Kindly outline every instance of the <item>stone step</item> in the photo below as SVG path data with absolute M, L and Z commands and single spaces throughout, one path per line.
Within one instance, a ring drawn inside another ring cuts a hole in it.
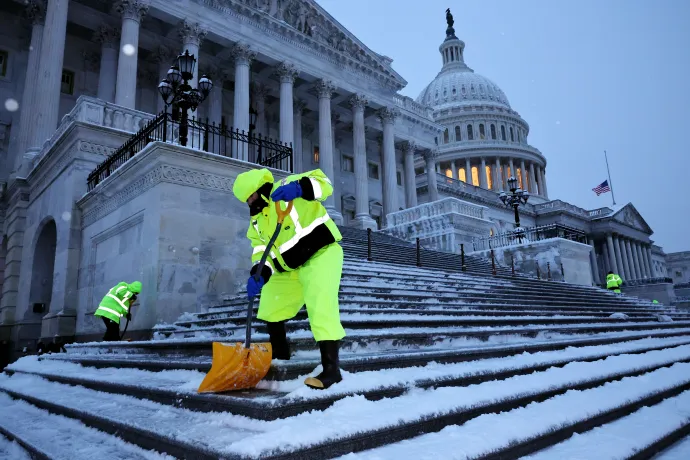
M 551 350 L 545 350 L 535 347 L 506 347 L 493 349 L 493 353 L 485 353 L 489 350 L 459 350 L 452 356 L 436 353 L 426 359 L 458 359 L 435 368 L 433 378 L 406 378 L 402 380 L 389 379 L 378 388 L 360 388 L 350 383 L 350 390 L 327 394 L 323 397 L 308 399 L 297 397 L 284 397 L 286 393 L 261 389 L 252 390 L 239 394 L 231 392 L 224 394 L 197 394 L 190 391 L 181 391 L 167 379 L 156 380 L 154 376 L 143 374 L 138 384 L 117 383 L 108 373 L 88 372 L 86 378 L 77 370 L 59 373 L 41 370 L 8 369 L 8 373 L 36 375 L 51 381 L 116 394 L 122 394 L 203 412 L 213 412 L 222 411 L 263 420 L 273 420 L 297 415 L 312 410 L 324 410 L 338 400 L 357 394 L 373 401 L 402 395 L 412 387 L 424 389 L 448 386 L 469 386 L 493 380 L 500 380 L 542 371 L 552 367 L 560 367 L 573 362 L 590 362 L 621 354 L 634 355 L 690 344 L 690 336 L 686 336 L 665 344 L 646 345 L 624 342 L 629 346 L 614 350 L 597 351 L 592 344 L 603 345 L 592 341 L 571 342 L 569 356 L 555 356 L 516 366 L 509 363 L 482 366 L 482 361 L 501 359 L 535 351 L 560 351 L 566 348 L 565 343 Z M 380 356 L 368 361 L 344 360 L 343 364 L 353 376 L 346 376 L 351 382 L 358 370 L 363 368 L 362 372 L 372 371 L 372 366 L 384 365 L 384 357 Z M 447 364 L 474 361 L 480 366 L 476 370 L 463 371 Z M 305 374 L 309 372 L 308 363 L 299 363 Z M 583 349 L 579 353 L 571 348 Z M 299 372 L 295 367 L 291 373 Z

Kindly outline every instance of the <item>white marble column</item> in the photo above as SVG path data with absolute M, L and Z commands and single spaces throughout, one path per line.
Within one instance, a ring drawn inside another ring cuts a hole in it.
M 634 272 L 631 270 L 628 258 L 625 243 L 625 239 L 619 236 L 618 241 L 619 246 L 622 264 L 623 265 L 626 278 L 624 279 L 634 279 Z
M 203 70 L 202 74 L 205 74 L 212 80 L 213 86 L 206 101 L 207 105 L 207 113 L 208 123 L 220 126 L 222 122 L 223 112 L 223 85 L 227 78 L 227 74 L 225 70 L 214 65 L 212 66 L 206 66 Z
M 619 271 L 615 248 L 612 235 L 606 235 L 608 260 L 609 270 L 615 272 L 613 273 L 618 273 Z
M 120 39 L 120 34 L 118 30 L 107 25 L 101 25 L 94 35 L 94 40 L 101 44 L 101 54 L 97 97 L 108 102 L 114 102 L 118 61 L 118 46 Z
M 340 152 L 337 147 L 342 142 L 342 138 L 337 135 L 337 124 L 340 120 L 340 114 L 333 110 L 332 109 L 331 116 L 332 148 L 334 163 L 333 176 L 331 180 L 333 184 L 333 190 L 334 206 L 337 213 L 342 214 L 342 190 L 340 177 L 341 173 L 341 169 L 340 165 L 342 158 Z
M 424 154 L 424 158 L 426 163 L 428 188 L 429 202 L 433 202 L 438 201 L 439 197 L 435 165 L 436 158 L 438 157 L 438 151 L 432 150 L 427 150 Z
M 470 185 L 473 185 L 473 180 L 471 166 L 471 162 L 469 158 L 466 158 L 465 161 L 466 183 Z
M 383 143 L 382 147 L 383 157 L 383 179 L 382 183 L 383 193 L 383 212 L 387 219 L 388 214 L 398 211 L 398 201 L 396 157 L 394 132 L 395 124 L 398 114 L 394 109 L 386 107 L 379 110 L 377 114 L 382 124 L 383 130 Z
M 61 79 L 65 46 L 68 9 L 69 0 L 50 0 L 47 5 L 45 24 L 41 44 L 36 85 L 32 101 L 33 121 L 30 125 L 30 133 L 27 147 L 30 151 L 29 160 L 40 150 L 43 145 L 52 135 L 57 127 L 61 89 Z
M 302 122 L 302 117 L 306 104 L 304 101 L 298 100 L 294 100 L 293 103 L 293 173 L 300 173 L 304 172 L 303 161 L 303 145 Z
M 504 190 L 503 181 L 502 167 L 501 165 L 500 158 L 496 158 L 495 163 L 495 189 L 496 191 L 500 191 Z
M 451 178 L 457 180 L 459 179 L 459 177 L 457 165 L 455 160 L 452 160 L 450 164 L 451 174 Z
M 546 183 L 545 170 L 545 168 L 540 168 L 540 178 L 543 190 L 542 195 L 544 198 L 548 199 L 548 191 Z
M 294 111 L 293 86 L 298 73 L 295 67 L 287 62 L 283 62 L 278 67 L 276 72 L 280 80 L 280 93 L 279 134 L 279 138 L 280 142 L 290 145 L 294 148 Z
M 22 96 L 20 103 L 20 115 L 18 139 L 16 145 L 16 156 L 12 159 L 8 158 L 7 166 L 12 168 L 13 175 L 18 173 L 25 178 L 30 168 L 28 161 L 23 167 L 25 150 L 30 146 L 30 137 L 35 116 L 35 107 L 40 105 L 35 99 L 40 63 L 40 58 L 46 13 L 46 0 L 30 0 L 26 6 L 26 14 L 31 22 L 31 37 L 27 67 Z
M 512 158 L 510 158 L 509 161 L 509 165 L 510 173 L 508 177 L 508 178 L 513 177 L 517 178 L 517 175 L 514 166 L 514 162 Z
M 644 277 L 640 265 L 634 241 L 629 240 L 627 243 L 631 257 L 632 262 L 635 273 L 637 279 L 643 279 Z
M 149 5 L 139 0 L 119 0 L 116 6 L 116 11 L 123 16 L 117 73 L 117 77 L 115 103 L 124 107 L 135 109 L 136 101 L 136 83 L 138 59 L 139 29 L 141 19 L 148 11 Z
M 593 279 L 596 284 L 600 284 L 601 283 L 598 265 L 597 259 L 595 241 L 591 238 L 589 238 L 588 242 L 592 249 L 590 256 L 591 264 L 592 269 Z
M 266 109 L 265 105 L 266 99 L 270 92 L 267 86 L 260 82 L 256 82 L 251 85 L 253 102 L 256 113 L 256 120 L 254 132 L 255 136 L 267 137 L 268 133 L 266 115 Z
M 256 57 L 256 53 L 249 48 L 246 44 L 238 43 L 232 48 L 232 52 L 235 63 L 234 105 L 233 118 L 233 127 L 241 132 L 248 133 L 249 129 L 249 109 L 250 65 L 252 60 Z M 239 142 L 237 146 L 238 151 L 236 155 L 239 160 L 248 161 L 248 144 Z
M 653 260 L 652 254 L 651 245 L 646 246 L 646 257 L 648 261 L 652 275 L 650 276 L 653 278 L 658 276 L 655 270 Z
M 635 270 L 634 263 L 632 256 L 632 253 L 630 247 L 629 240 L 626 238 L 623 242 L 624 246 L 623 248 L 625 253 L 631 279 L 638 279 L 638 275 Z
M 325 80 L 318 80 L 315 84 L 319 102 L 319 156 L 320 168 L 332 182 L 334 175 L 333 137 L 331 122 L 331 97 L 335 89 L 335 87 L 332 82 Z M 340 226 L 343 222 L 342 214 L 338 213 L 335 207 L 334 196 L 332 195 L 323 203 L 332 219 Z
M 636 243 L 635 247 L 637 255 L 644 278 L 649 278 L 651 277 L 648 265 L 643 255 L 643 247 L 641 243 Z
M 524 160 L 521 160 L 520 165 L 520 176 L 522 184 L 521 183 L 521 188 L 526 191 L 529 191 L 529 181 L 527 176 L 527 172 Z
M 610 258 L 608 249 L 608 245 L 607 243 L 603 243 L 601 247 L 602 249 L 602 259 L 604 271 L 604 275 L 606 275 L 608 271 L 613 271 L 613 269 L 610 265 Z
M 529 172 L 529 177 L 530 193 L 534 195 L 538 195 L 537 182 L 535 172 L 535 168 L 534 163 L 530 163 Z
M 620 241 L 618 237 L 614 237 L 613 240 L 614 249 L 616 266 L 618 269 L 618 273 L 623 279 L 627 279 L 627 276 L 621 255 L 621 250 Z
M 414 160 L 414 154 L 417 147 L 416 143 L 412 141 L 404 142 L 403 149 L 404 147 L 404 162 L 406 205 L 406 209 L 417 206 L 416 179 Z M 455 168 L 455 162 L 452 162 L 456 177 L 457 179 L 457 168 Z
M 486 161 L 484 157 L 481 157 L 479 172 L 479 177 L 480 187 L 486 189 L 488 189 L 487 181 L 486 168 Z
M 364 111 L 368 101 L 365 95 L 355 94 L 349 98 L 349 103 L 352 111 L 353 123 L 353 166 L 355 178 L 355 218 L 357 227 L 365 229 L 370 228 L 375 231 L 377 227 L 376 222 L 371 218 L 369 208 L 369 194 L 366 141 L 364 118 Z

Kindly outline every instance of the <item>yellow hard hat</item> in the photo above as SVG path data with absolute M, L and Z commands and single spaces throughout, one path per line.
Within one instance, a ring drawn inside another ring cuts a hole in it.
M 245 172 L 238 175 L 233 185 L 233 193 L 236 198 L 242 202 L 246 202 L 248 198 L 262 186 L 267 183 L 273 183 L 274 179 L 270 171 L 265 168 L 260 169 L 254 169 Z

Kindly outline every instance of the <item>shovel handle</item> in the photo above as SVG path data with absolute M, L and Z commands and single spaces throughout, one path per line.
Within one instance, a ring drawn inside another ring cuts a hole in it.
M 293 206 L 293 202 L 292 201 L 288 202 L 288 205 L 285 211 L 282 210 L 280 205 L 280 201 L 276 201 L 275 204 L 276 211 L 279 224 L 283 224 L 284 218 L 288 216 L 292 210 Z

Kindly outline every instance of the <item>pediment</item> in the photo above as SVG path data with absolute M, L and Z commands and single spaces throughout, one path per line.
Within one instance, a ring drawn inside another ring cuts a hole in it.
M 327 11 L 313 0 L 214 0 L 214 3 L 226 4 L 223 6 L 239 5 L 250 8 L 260 14 L 267 15 L 279 21 L 290 28 L 306 42 L 313 42 L 312 45 L 317 48 L 326 47 L 340 55 L 350 66 L 366 73 L 377 72 L 386 76 L 389 84 L 397 90 L 404 88 L 407 83 L 391 66 L 392 59 L 374 52 L 365 45 L 353 34 L 332 17 Z
M 625 206 L 613 214 L 612 218 L 616 221 L 627 225 L 649 234 L 653 234 L 653 231 L 633 205 L 629 203 Z

